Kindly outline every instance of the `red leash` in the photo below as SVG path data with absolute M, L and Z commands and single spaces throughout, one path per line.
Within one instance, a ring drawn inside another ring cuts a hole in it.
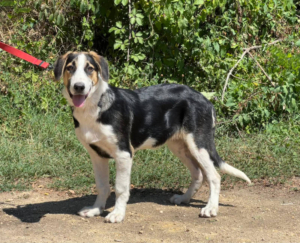
M 46 69 L 50 66 L 51 68 L 51 65 L 48 63 L 38 59 L 26 53 L 8 45 L 3 43 L 4 42 L 0 42 L 0 48 L 7 52 L 24 60 L 33 64 L 41 67 L 45 69 Z

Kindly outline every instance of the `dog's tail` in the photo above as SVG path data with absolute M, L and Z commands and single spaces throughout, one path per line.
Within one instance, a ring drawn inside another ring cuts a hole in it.
M 215 146 L 213 146 L 211 150 L 209 152 L 210 157 L 213 161 L 215 166 L 220 168 L 220 172 L 221 171 L 225 173 L 242 179 L 251 184 L 251 181 L 244 172 L 241 171 L 228 164 L 224 161 L 221 159 L 216 150 Z
M 220 170 L 225 173 L 242 179 L 249 183 L 250 184 L 251 184 L 251 180 L 249 179 L 245 173 L 237 169 L 223 161 L 219 164 L 219 166 Z

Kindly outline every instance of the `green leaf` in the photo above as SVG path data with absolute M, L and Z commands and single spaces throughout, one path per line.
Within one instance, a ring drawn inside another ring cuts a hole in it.
M 15 12 L 18 14 L 19 13 L 27 13 L 31 12 L 31 9 L 29 8 L 18 8 L 16 10 L 15 8 Z
M 136 63 L 137 61 L 138 63 L 139 59 L 137 56 L 133 55 L 132 58 Z
M 128 0 L 122 0 L 122 5 L 125 6 L 128 4 Z
M 297 108 L 296 101 L 293 97 L 292 99 L 292 106 L 295 108 Z
M 201 92 L 201 94 L 207 98 L 209 100 L 211 100 L 215 94 L 217 92 Z
M 231 48 L 235 48 L 238 47 L 238 44 L 234 42 L 231 43 Z
M 65 23 L 65 18 L 62 14 L 62 27 Z
M 295 44 L 296 46 L 300 46 L 300 38 Z
M 138 38 L 139 43 L 141 44 L 145 43 L 144 42 L 143 38 Z
M 51 23 L 54 18 L 54 14 L 53 13 L 51 14 L 50 15 L 48 19 Z
M 185 18 L 181 18 L 183 19 L 179 19 L 178 23 L 178 27 L 181 29 L 186 28 L 188 25 L 188 20 Z
M 139 18 L 143 18 L 145 17 L 141 14 L 139 13 L 135 15 L 137 16 L 135 17 Z
M 114 46 L 115 51 L 116 49 L 121 48 L 119 47 L 123 44 L 121 43 L 115 43 Z
M 115 5 L 119 5 L 120 4 L 122 0 L 114 0 Z
M 203 5 L 204 4 L 204 0 L 195 0 L 194 3 L 194 5 Z
M 117 22 L 116 23 L 116 27 L 121 28 L 122 28 L 122 23 L 123 22 L 119 21 Z
M 236 105 L 236 103 L 231 102 L 227 102 L 226 105 L 227 107 L 231 107 Z
M 43 12 L 40 12 L 39 15 L 39 19 L 42 20 L 44 15 L 43 16 Z
M 146 56 L 143 54 L 138 54 L 138 59 L 140 60 L 144 60 Z
M 243 126 L 243 117 L 240 115 L 238 118 L 240 124 Z
M 115 27 L 113 27 L 109 29 L 109 33 L 113 32 L 114 31 L 118 29 Z
M 138 25 L 142 26 L 142 19 L 140 18 L 136 18 L 136 21 Z
M 13 2 L 15 1 L 9 0 L 3 0 L 0 2 L 0 6 L 3 7 L 13 7 L 15 3 Z
M 131 18 L 130 19 L 130 23 L 133 24 L 135 23 L 136 19 L 137 18 L 133 17 Z
M 85 6 L 86 8 L 85 3 L 84 1 L 81 1 L 80 7 L 80 11 L 82 14 L 85 10 Z
M 37 82 L 39 77 L 39 75 L 32 73 L 32 80 L 33 82 Z
M 220 47 L 218 43 L 216 42 L 214 42 L 213 45 L 215 50 L 219 53 L 220 49 Z

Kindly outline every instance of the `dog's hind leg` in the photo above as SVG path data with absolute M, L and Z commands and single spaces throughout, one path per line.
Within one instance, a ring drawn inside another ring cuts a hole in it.
M 192 181 L 187 191 L 182 195 L 175 194 L 170 198 L 170 202 L 175 204 L 179 204 L 184 203 L 186 204 L 190 202 L 190 200 L 194 195 L 200 188 L 202 184 L 203 180 L 203 176 L 200 167 L 198 163 L 190 152 L 186 145 L 184 141 L 180 140 L 172 140 L 167 143 L 167 145 L 171 152 L 179 158 L 187 167 L 190 171 L 192 179 Z
M 210 189 L 210 194 L 209 199 L 207 205 L 203 208 L 202 209 L 200 213 L 200 216 L 205 217 L 209 217 L 216 216 L 218 211 L 219 200 L 220 188 L 221 178 L 214 166 L 214 164 L 210 157 L 209 153 L 206 149 L 202 147 L 198 148 L 196 144 L 194 139 L 193 134 L 187 134 L 186 138 L 186 142 L 189 149 L 192 155 L 194 156 L 198 163 L 205 177 L 208 182 Z
M 91 206 L 85 207 L 78 212 L 79 215 L 85 217 L 93 217 L 101 214 L 105 208 L 106 201 L 110 193 L 109 180 L 109 164 L 108 159 L 104 158 L 101 157 L 89 148 L 87 147 L 89 153 L 92 161 L 95 178 L 97 191 L 98 193 L 96 200 L 93 206 Z

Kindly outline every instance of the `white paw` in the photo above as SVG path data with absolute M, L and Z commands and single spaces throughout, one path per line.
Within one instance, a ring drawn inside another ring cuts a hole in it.
M 209 218 L 209 217 L 213 217 L 217 216 L 218 208 L 218 206 L 214 206 L 208 205 L 206 207 L 202 208 L 199 216 Z
M 105 217 L 105 222 L 112 223 L 118 223 L 124 220 L 125 215 L 125 211 L 121 210 L 114 209 L 114 210 Z
M 92 217 L 97 216 L 101 214 L 103 210 L 99 210 L 101 209 L 98 207 L 91 206 L 89 207 L 85 207 L 78 212 L 79 215 L 83 217 Z
M 185 197 L 185 195 L 181 195 L 175 194 L 170 198 L 170 202 L 174 204 L 178 205 L 182 203 L 187 204 L 190 202 L 190 199 Z

